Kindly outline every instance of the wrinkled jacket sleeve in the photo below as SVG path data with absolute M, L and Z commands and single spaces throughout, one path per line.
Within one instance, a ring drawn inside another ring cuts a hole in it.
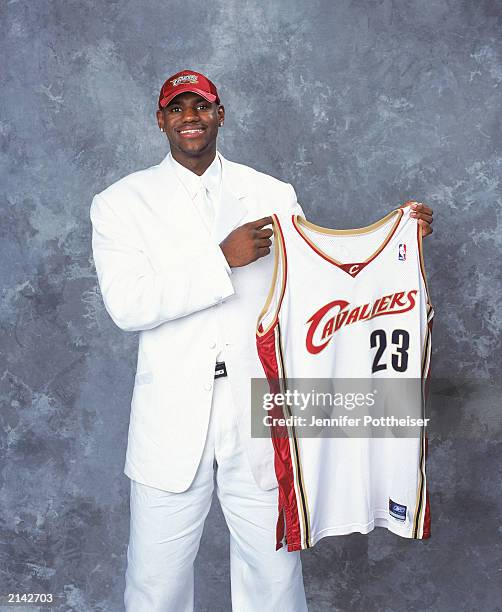
M 177 267 L 155 270 L 142 247 L 138 234 L 105 199 L 102 195 L 98 194 L 93 199 L 90 211 L 92 226 L 92 242 L 93 256 L 100 288 L 106 309 L 117 326 L 126 331 L 137 331 L 151 329 L 163 323 L 215 305 L 235 293 L 230 277 L 231 272 L 222 251 L 217 245 L 210 243 L 195 256 L 187 251 L 182 270 Z

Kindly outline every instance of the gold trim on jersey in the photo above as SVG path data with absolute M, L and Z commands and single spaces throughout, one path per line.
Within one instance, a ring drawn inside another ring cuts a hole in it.
M 426 301 L 432 312 L 428 312 L 428 322 L 431 319 L 434 313 L 434 309 L 430 299 L 430 296 L 425 266 L 423 250 L 423 238 L 421 228 L 417 221 L 417 237 L 419 256 L 420 269 L 422 277 L 423 278 L 425 287 L 427 300 Z
M 423 535 L 424 516 L 426 504 L 426 487 L 425 464 L 425 435 L 422 427 L 420 438 L 420 451 L 419 474 L 419 482 L 417 492 L 417 498 L 413 525 L 412 538 L 417 539 L 421 539 Z
M 294 215 L 293 220 L 296 228 L 300 234 L 314 250 L 333 263 L 338 266 L 342 266 L 346 263 L 353 263 L 351 262 L 341 262 L 327 254 L 307 236 L 300 226 L 302 225 L 318 233 L 329 235 L 340 235 L 344 236 L 363 235 L 371 232 L 382 226 L 394 216 L 397 216 L 396 220 L 387 236 L 374 253 L 365 260 L 357 263 L 367 264 L 377 257 L 386 246 L 392 237 L 399 224 L 404 213 L 402 208 L 397 208 L 389 213 L 383 218 L 368 226 L 355 229 L 333 229 L 320 226 L 314 224 L 299 215 Z
M 275 215 L 272 215 L 274 236 L 274 266 L 271 283 L 265 303 L 258 316 L 256 327 L 256 335 L 263 336 L 276 324 L 285 289 L 287 271 L 286 267 L 285 248 L 281 229 L 278 220 Z M 261 332 L 259 329 L 262 320 L 267 314 L 276 290 L 277 277 L 279 272 L 279 265 L 281 268 L 281 287 L 279 293 L 274 315 L 271 322 Z
M 426 482 L 425 459 L 425 426 L 422 426 L 420 434 L 419 482 L 417 490 L 415 511 L 414 515 L 412 537 L 420 540 L 423 536 L 423 531 L 426 503 Z M 431 331 L 429 323 L 433 315 L 432 305 L 428 301 L 427 306 L 427 319 L 425 336 L 422 351 L 422 365 L 421 369 L 422 389 L 422 418 L 425 418 L 425 386 L 429 372 L 431 348 Z
M 417 221 L 417 235 L 416 233 L 418 248 L 420 273 L 424 283 L 426 307 L 426 325 L 424 341 L 422 349 L 422 362 L 421 367 L 423 415 L 425 418 L 425 387 L 429 373 L 431 353 L 431 332 L 430 323 L 434 315 L 434 309 L 432 304 L 430 298 L 423 254 L 423 238 L 421 228 Z M 421 428 L 420 441 L 419 480 L 417 491 L 415 512 L 414 516 L 412 537 L 418 539 L 423 538 L 423 531 L 426 505 L 427 501 L 426 496 L 426 488 L 425 453 L 426 441 L 425 426 Z

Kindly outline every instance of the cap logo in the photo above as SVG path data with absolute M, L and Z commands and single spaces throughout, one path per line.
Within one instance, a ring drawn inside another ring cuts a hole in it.
M 173 87 L 174 87 L 181 84 L 188 83 L 198 83 L 198 79 L 197 75 L 190 74 L 188 75 L 183 75 L 177 78 L 170 81 Z

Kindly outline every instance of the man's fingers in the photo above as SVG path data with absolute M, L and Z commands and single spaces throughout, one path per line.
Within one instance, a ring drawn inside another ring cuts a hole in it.
M 267 238 L 261 238 L 263 239 L 258 239 L 256 242 L 257 247 L 259 248 L 266 247 L 270 247 L 272 244 L 271 240 Z
M 430 235 L 433 231 L 432 227 L 428 224 L 421 220 L 419 220 L 418 223 L 420 225 L 423 238 L 424 237 Z
M 414 216 L 413 217 L 419 220 L 425 221 L 425 222 L 430 224 L 433 222 L 433 218 L 431 215 L 427 214 L 416 213 L 412 215 Z
M 266 238 L 268 238 L 272 236 L 274 232 L 271 228 L 268 228 L 260 230 L 255 230 L 255 237 L 259 239 Z
M 250 226 L 255 229 L 259 229 L 267 225 L 273 224 L 273 220 L 271 216 L 269 216 L 257 220 L 252 222 L 250 222 Z
M 260 258 L 269 254 L 270 252 L 270 248 L 268 247 L 262 247 L 257 249 L 257 258 Z
M 419 213 L 423 213 L 432 217 L 433 215 L 433 211 L 430 207 L 423 203 L 412 201 L 411 204 L 414 211 Z

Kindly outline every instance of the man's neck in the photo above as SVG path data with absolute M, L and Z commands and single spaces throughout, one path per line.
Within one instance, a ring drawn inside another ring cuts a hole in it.
M 194 157 L 187 156 L 171 150 L 172 157 L 180 164 L 200 177 L 204 173 L 214 160 L 216 155 L 216 148 L 200 156 Z

